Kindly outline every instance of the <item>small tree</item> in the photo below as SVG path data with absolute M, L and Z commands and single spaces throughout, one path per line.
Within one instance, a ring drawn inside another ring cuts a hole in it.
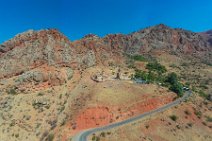
M 182 85 L 180 83 L 176 83 L 172 85 L 171 84 L 170 90 L 178 94 L 179 97 L 180 95 L 180 98 L 183 94 L 183 92 Z
M 168 74 L 168 76 L 167 76 L 165 81 L 171 84 L 172 85 L 176 84 L 178 82 L 178 78 L 176 73 L 172 72 L 173 73 Z

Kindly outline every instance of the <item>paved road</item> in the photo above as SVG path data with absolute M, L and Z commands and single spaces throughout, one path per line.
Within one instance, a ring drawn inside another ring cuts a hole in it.
M 186 91 L 188 92 L 185 92 L 184 96 L 164 106 L 159 108 L 142 114 L 131 118 L 123 121 L 111 124 L 110 124 L 106 126 L 90 129 L 83 131 L 76 135 L 73 139 L 73 141 L 86 141 L 88 136 L 96 132 L 97 132 L 110 129 L 126 124 L 130 123 L 151 115 L 154 114 L 167 110 L 167 109 L 175 106 L 179 104 L 188 98 L 192 93 L 191 91 Z

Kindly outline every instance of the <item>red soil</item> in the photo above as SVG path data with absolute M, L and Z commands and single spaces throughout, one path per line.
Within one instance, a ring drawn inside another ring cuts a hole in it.
M 110 113 L 108 108 L 106 107 L 91 107 L 93 108 L 88 108 L 81 113 L 79 115 L 77 118 L 76 122 L 77 124 L 77 129 L 79 130 L 83 129 L 97 127 L 97 126 L 108 125 L 106 124 L 110 123 L 110 119 L 114 118 L 112 117 L 114 116 Z
M 156 97 L 154 98 L 150 98 L 145 101 L 144 101 L 134 104 L 130 107 L 123 106 L 117 107 L 107 107 L 103 106 L 93 107 L 88 108 L 79 113 L 76 119 L 76 124 L 74 124 L 74 132 L 71 133 L 72 135 L 84 129 L 93 128 L 106 125 L 111 123 L 114 122 L 121 121 L 148 111 L 158 108 L 172 101 L 173 101 L 174 96 L 170 95 L 172 96 L 164 96 L 160 98 Z M 72 127 L 73 129 L 73 124 Z

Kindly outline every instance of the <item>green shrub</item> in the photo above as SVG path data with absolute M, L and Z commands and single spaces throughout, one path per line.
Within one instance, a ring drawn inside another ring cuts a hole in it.
M 100 141 L 100 137 L 93 135 L 92 140 L 93 141 Z
M 36 95 L 39 96 L 43 96 L 44 94 L 40 92 Z
M 8 91 L 8 94 L 15 95 L 17 94 L 16 90 L 12 88 Z
M 53 141 L 54 137 L 54 133 L 53 135 L 52 133 L 48 135 L 47 140 L 49 141 Z
M 100 137 L 97 136 L 96 141 L 100 141 Z
M 107 135 L 110 135 L 111 133 L 112 132 L 107 132 Z
M 146 61 L 145 57 L 141 55 L 135 55 L 131 57 L 133 58 L 132 59 L 136 61 Z
M 149 127 L 149 125 L 144 126 L 146 127 L 147 130 Z
M 92 141 L 96 141 L 96 136 L 94 135 L 93 134 Z
M 148 75 L 147 72 L 140 70 L 136 69 L 135 72 L 135 73 L 134 77 L 137 78 L 145 80 L 147 80 Z
M 165 73 L 167 71 L 165 67 L 165 66 L 162 65 L 156 61 L 155 62 L 151 62 L 146 65 L 146 69 L 148 69 L 150 71 L 154 71 L 160 73 Z
M 195 115 L 199 118 L 201 118 L 202 114 L 202 112 L 200 111 L 195 111 Z
M 207 122 L 212 122 L 212 117 L 207 116 L 206 118 Z
M 150 71 L 151 72 L 148 72 L 140 70 L 136 70 L 134 77 L 134 78 L 141 79 L 146 81 L 151 82 L 159 81 L 160 83 L 160 80 L 164 79 L 161 77 L 162 75 L 161 76 L 155 73 Z
M 187 123 L 188 126 L 191 127 L 193 126 L 193 123 Z
M 19 136 L 18 132 L 16 135 L 15 133 L 15 137 L 18 138 Z
M 166 77 L 166 74 L 162 74 L 166 71 L 165 67 L 156 62 L 152 63 L 147 64 L 147 68 L 150 70 L 148 72 L 137 69 L 135 69 L 135 74 L 133 78 L 145 80 L 147 82 L 152 82 L 150 83 L 157 82 L 158 82 L 162 84 L 162 86 L 168 87 L 170 90 L 178 94 L 179 97 L 183 96 L 183 85 L 178 81 L 178 77 L 176 73 L 172 72 L 173 73 L 169 73 Z
M 179 118 L 175 115 L 171 115 L 170 118 L 171 119 L 174 121 L 175 121 Z
M 101 132 L 100 136 L 103 137 L 105 137 L 105 132 Z
M 60 94 L 59 97 L 59 99 L 62 99 L 62 94 Z
M 162 75 L 158 75 L 156 79 L 157 83 L 158 82 L 164 83 L 165 79 L 165 75 L 161 74 Z
M 177 83 L 178 81 L 178 77 L 176 73 L 172 72 L 171 74 L 170 72 L 167 76 L 165 81 L 168 83 L 170 83 L 172 85 Z
M 149 72 L 147 76 L 147 80 L 150 82 L 154 82 L 157 78 L 157 75 L 152 72 Z
M 174 92 L 178 94 L 178 95 L 180 98 L 183 94 L 183 85 L 178 81 L 178 77 L 176 73 L 172 72 L 173 73 L 170 73 L 166 76 L 165 81 L 167 84 L 168 85 L 170 86 L 169 89 Z
M 183 96 L 183 91 L 182 86 L 179 82 L 177 83 L 176 83 L 172 85 L 171 86 L 169 89 L 174 92 L 178 94 L 179 97 Z

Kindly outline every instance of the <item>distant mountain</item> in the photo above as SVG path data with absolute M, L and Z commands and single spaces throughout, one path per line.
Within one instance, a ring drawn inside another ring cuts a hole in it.
M 212 30 L 210 30 L 205 33 L 208 34 L 212 36 Z
M 208 31 L 200 33 L 209 43 L 212 47 L 212 30 L 208 30 Z

